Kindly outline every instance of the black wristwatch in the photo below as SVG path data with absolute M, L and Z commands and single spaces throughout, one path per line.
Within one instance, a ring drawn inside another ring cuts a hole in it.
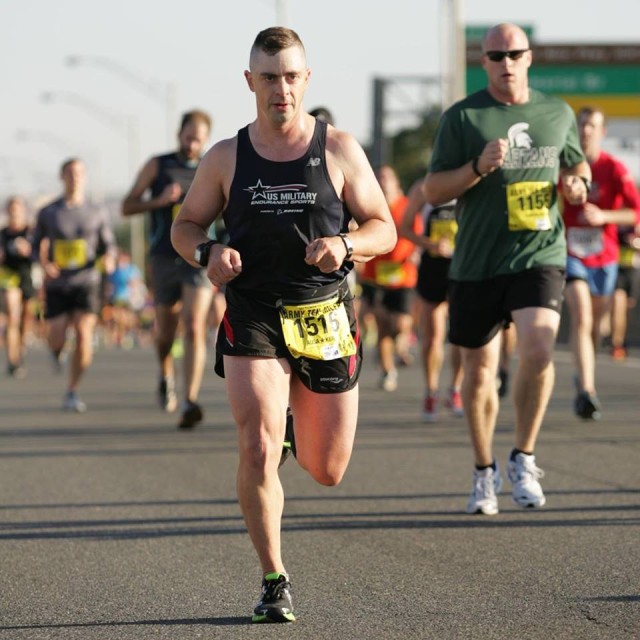
M 344 260 L 346 261 L 351 259 L 354 250 L 353 245 L 350 239 L 346 233 L 340 233 L 339 236 L 342 240 L 345 246 L 347 252 Z
M 194 261 L 198 263 L 201 267 L 207 267 L 209 260 L 210 250 L 213 245 L 218 244 L 218 241 L 214 240 L 209 240 L 206 242 L 202 243 L 197 246 L 194 252 Z

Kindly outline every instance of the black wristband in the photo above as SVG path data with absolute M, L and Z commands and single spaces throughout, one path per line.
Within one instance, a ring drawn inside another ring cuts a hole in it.
M 473 159 L 472 164 L 472 169 L 476 176 L 481 177 L 479 178 L 484 178 L 486 174 L 484 174 L 480 173 L 478 166 L 479 160 L 479 156 L 477 156 Z
M 590 192 L 592 188 L 592 181 L 588 178 L 584 176 L 578 176 L 583 182 L 586 188 L 587 193 L 591 193 Z

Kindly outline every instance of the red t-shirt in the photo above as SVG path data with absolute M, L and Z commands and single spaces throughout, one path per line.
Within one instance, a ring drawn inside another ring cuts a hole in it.
M 618 225 L 609 223 L 601 227 L 591 227 L 581 221 L 582 206 L 569 204 L 563 197 L 563 217 L 566 228 L 568 253 L 572 256 L 579 258 L 585 266 L 590 268 L 599 267 L 618 262 L 619 252 Z M 640 195 L 628 170 L 622 163 L 602 150 L 597 160 L 591 165 L 592 177 L 592 188 L 587 200 L 604 210 L 615 210 L 630 208 L 636 210 L 636 223 L 640 222 Z
M 405 238 L 399 238 L 392 252 L 376 257 L 365 263 L 362 275 L 362 279 L 389 288 L 412 288 L 416 286 L 417 280 L 417 266 L 411 259 L 415 250 L 415 245 L 409 240 Z M 408 203 L 408 197 L 404 195 L 394 201 L 390 206 L 390 211 L 397 229 L 402 221 L 404 212 Z M 414 232 L 420 236 L 423 232 L 423 225 L 420 217 L 416 216 L 414 224 Z

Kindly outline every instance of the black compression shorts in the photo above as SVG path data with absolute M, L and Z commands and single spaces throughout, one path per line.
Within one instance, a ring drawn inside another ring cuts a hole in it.
M 227 287 L 226 292 L 227 307 L 217 336 L 215 372 L 224 378 L 224 367 L 223 356 L 238 356 L 280 358 L 286 359 L 295 374 L 309 390 L 318 393 L 341 393 L 356 387 L 362 364 L 362 347 L 359 330 L 353 306 L 353 297 L 345 280 L 340 286 L 339 290 L 346 309 L 351 334 L 356 345 L 356 354 L 332 360 L 318 360 L 302 356 L 297 358 L 292 355 L 286 345 L 282 334 L 279 312 L 274 300 L 269 301 L 269 296 L 261 293 L 244 291 Z

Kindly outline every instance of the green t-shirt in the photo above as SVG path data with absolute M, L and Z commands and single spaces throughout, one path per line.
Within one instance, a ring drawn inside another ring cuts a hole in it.
M 495 100 L 486 90 L 482 90 L 453 105 L 442 116 L 436 136 L 430 169 L 431 173 L 456 169 L 482 153 L 487 142 L 500 138 L 508 139 L 510 148 L 504 166 L 490 174 L 458 198 L 457 209 L 459 227 L 449 277 L 454 280 L 477 281 L 541 266 L 566 267 L 566 247 L 562 217 L 558 210 L 557 186 L 561 167 L 572 167 L 585 159 L 579 143 L 575 116 L 569 106 L 559 99 L 531 89 L 529 102 L 521 105 L 505 105 Z

